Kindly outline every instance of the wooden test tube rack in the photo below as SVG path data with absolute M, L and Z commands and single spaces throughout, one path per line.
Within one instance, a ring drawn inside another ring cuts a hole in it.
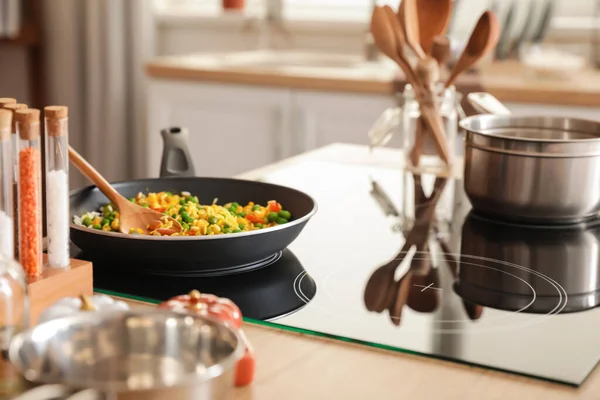
M 45 267 L 41 276 L 27 278 L 29 297 L 30 326 L 34 326 L 37 322 L 42 312 L 47 308 L 57 301 L 65 297 L 78 297 L 82 295 L 93 296 L 93 266 L 91 262 L 74 259 L 71 259 L 70 268 L 66 269 Z M 47 259 L 46 254 L 44 254 L 44 262 L 46 265 Z

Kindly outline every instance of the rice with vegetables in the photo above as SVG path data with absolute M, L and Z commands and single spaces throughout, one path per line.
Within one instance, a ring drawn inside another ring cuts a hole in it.
M 128 200 L 141 206 L 161 212 L 177 220 L 181 225 L 183 229 L 181 233 L 174 233 L 171 229 L 171 223 L 167 217 L 154 222 L 147 228 L 151 235 L 162 236 L 198 236 L 228 234 L 264 229 L 287 223 L 292 217 L 290 212 L 283 209 L 282 205 L 275 200 L 271 200 L 265 205 L 250 202 L 244 205 L 233 202 L 218 206 L 216 198 L 210 205 L 200 204 L 198 197 L 186 192 L 175 194 L 169 192 L 147 193 L 140 193 Z M 74 223 L 88 228 L 111 232 L 120 232 L 119 213 L 113 204 L 105 204 L 99 211 L 89 212 L 83 215 L 74 217 Z M 143 234 L 142 229 L 134 228 L 128 233 L 133 234 Z

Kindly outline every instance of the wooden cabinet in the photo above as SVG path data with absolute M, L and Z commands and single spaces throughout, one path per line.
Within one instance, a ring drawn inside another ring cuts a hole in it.
M 289 142 L 289 128 L 290 92 L 286 90 L 277 90 L 184 82 L 155 81 L 150 84 L 149 91 L 147 154 L 147 175 L 153 177 L 158 176 L 163 145 L 159 130 L 172 126 L 186 127 L 190 133 L 189 145 L 197 175 L 206 176 L 230 176 L 268 164 L 287 156 L 284 144 Z

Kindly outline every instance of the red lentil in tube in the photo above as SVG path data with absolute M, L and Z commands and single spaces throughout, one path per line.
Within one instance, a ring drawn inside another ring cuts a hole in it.
M 41 163 L 40 112 L 36 109 L 28 109 L 26 110 L 17 110 L 15 114 L 17 121 L 17 130 L 19 138 L 19 144 L 18 165 L 19 169 L 18 188 L 19 240 L 19 258 L 27 276 L 32 277 L 40 276 L 42 272 L 42 228 Z

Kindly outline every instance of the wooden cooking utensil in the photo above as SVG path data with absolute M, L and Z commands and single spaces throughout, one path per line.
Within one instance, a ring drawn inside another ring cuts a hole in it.
M 407 81 L 413 85 L 418 85 L 417 80 L 413 69 L 404 51 L 404 35 L 392 9 L 388 6 L 379 7 L 377 5 L 373 10 L 371 22 L 371 32 L 378 47 L 385 54 L 399 65 L 405 74 Z
M 432 40 L 431 51 L 431 56 L 437 61 L 439 66 L 442 71 L 447 64 L 451 54 L 450 41 L 446 36 L 437 36 Z
M 481 59 L 485 57 L 497 44 L 500 36 L 500 26 L 496 16 L 492 11 L 486 11 L 480 17 L 458 61 L 454 67 L 445 85 L 447 87 L 451 86 L 459 75 L 471 67 Z
M 431 54 L 433 40 L 437 36 L 445 34 L 449 24 L 451 13 L 452 0 L 416 0 L 419 34 L 419 39 L 420 45 L 425 54 Z
M 403 0 L 399 8 L 399 15 L 396 17 L 402 16 L 401 25 L 404 29 L 406 42 L 418 59 L 425 59 L 426 55 L 421 47 L 420 42 L 418 9 L 417 0 Z
M 73 148 L 69 146 L 69 160 L 92 182 L 93 182 L 104 195 L 115 204 L 120 214 L 120 231 L 123 233 L 129 233 L 132 228 L 140 228 L 144 234 L 148 234 L 148 225 L 158 223 L 162 218 L 166 218 L 174 224 L 170 232 L 163 233 L 180 233 L 182 228 L 179 222 L 172 218 L 154 210 L 140 206 L 130 201 L 116 191 L 104 177 L 79 154 Z
M 418 79 L 424 83 L 425 93 L 419 100 L 421 116 L 426 124 L 424 132 L 431 132 L 433 138 L 437 153 L 446 164 L 450 164 L 450 155 L 448 143 L 446 137 L 444 124 L 440 112 L 440 106 L 435 102 L 433 97 L 434 89 L 434 84 L 439 76 L 439 68 L 436 61 L 432 57 L 428 57 L 420 61 L 416 71 Z M 411 159 L 419 159 L 422 149 L 412 149 L 419 154 L 411 155 Z

